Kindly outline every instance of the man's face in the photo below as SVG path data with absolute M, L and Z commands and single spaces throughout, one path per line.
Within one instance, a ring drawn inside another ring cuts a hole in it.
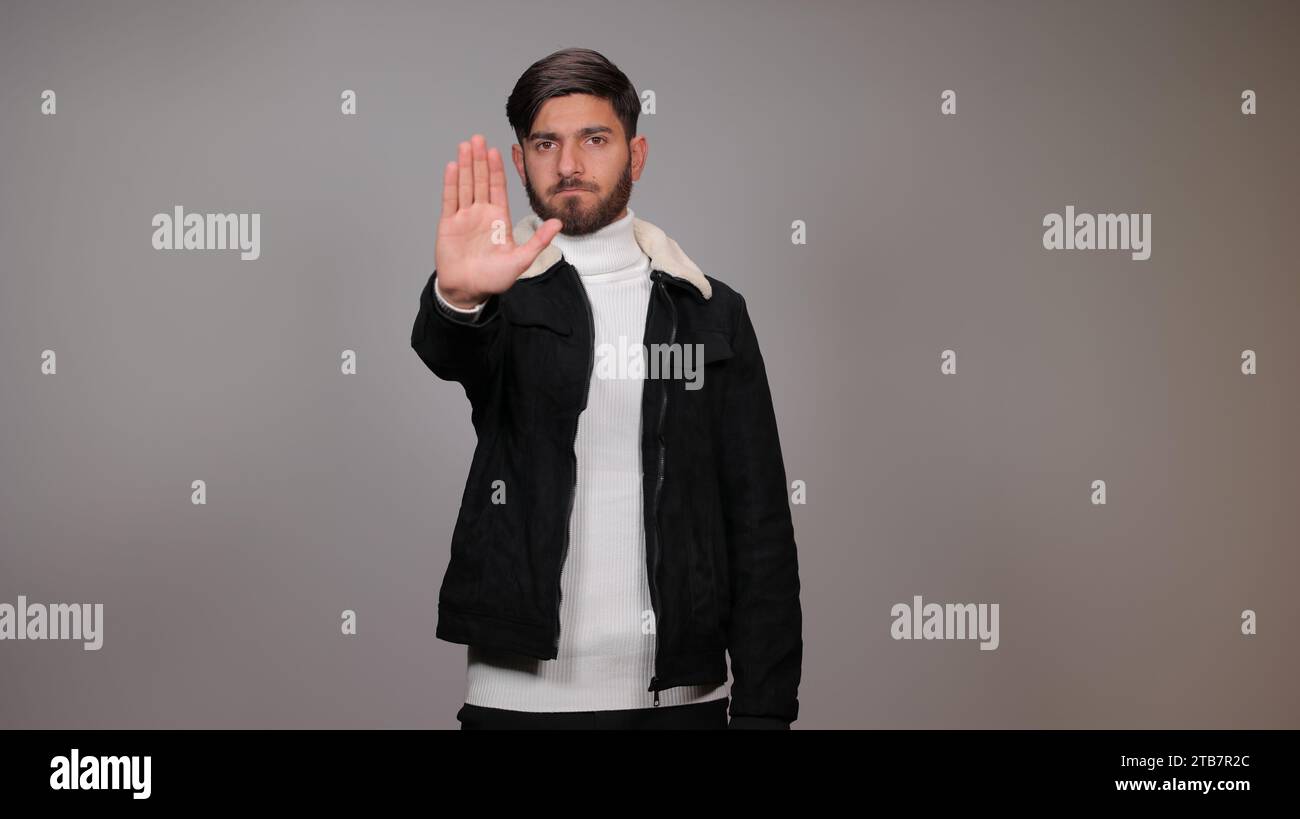
M 512 146 L 512 155 L 533 211 L 544 221 L 553 217 L 563 222 L 562 233 L 572 236 L 589 234 L 622 217 L 631 194 L 633 181 L 639 179 L 648 151 L 645 136 L 639 135 L 628 142 L 623 128 L 609 100 L 586 94 L 571 94 L 549 99 L 542 106 L 524 143 Z

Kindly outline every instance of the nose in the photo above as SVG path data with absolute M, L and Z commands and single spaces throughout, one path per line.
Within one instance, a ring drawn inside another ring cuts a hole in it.
M 570 142 L 566 142 L 561 148 L 559 163 L 557 170 L 563 179 L 570 179 L 580 174 L 582 170 L 578 160 L 578 149 Z

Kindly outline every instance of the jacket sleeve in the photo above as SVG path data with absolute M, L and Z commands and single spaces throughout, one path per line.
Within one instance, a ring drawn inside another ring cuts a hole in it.
M 472 404 L 478 405 L 477 398 L 491 379 L 499 361 L 500 338 L 504 321 L 500 314 L 500 296 L 492 294 L 475 315 L 458 315 L 449 307 L 442 306 L 435 291 L 436 269 L 430 276 L 420 296 L 418 312 L 412 329 L 411 345 L 425 365 L 441 379 L 461 383 Z
M 727 638 L 733 678 L 729 728 L 788 729 L 798 715 L 797 691 L 801 676 L 803 643 L 798 564 L 784 467 L 774 409 L 761 353 L 744 298 L 739 296 L 738 321 L 731 343 L 733 348 L 719 428 L 719 471 L 726 533 L 731 606 Z
M 486 300 L 469 309 L 456 307 L 446 300 L 441 293 L 440 286 L 435 277 L 433 289 L 436 304 L 449 318 L 467 323 L 476 323 L 482 315 Z

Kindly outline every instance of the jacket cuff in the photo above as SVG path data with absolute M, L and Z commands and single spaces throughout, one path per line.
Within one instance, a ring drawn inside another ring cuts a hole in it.
M 790 730 L 790 722 L 780 718 L 774 717 L 750 716 L 742 715 L 731 717 L 727 727 L 731 729 L 758 730 Z
M 433 286 L 436 305 L 443 314 L 454 321 L 469 324 L 475 324 L 480 320 L 486 301 L 481 303 L 470 309 L 460 308 L 451 304 L 442 296 L 435 277 Z

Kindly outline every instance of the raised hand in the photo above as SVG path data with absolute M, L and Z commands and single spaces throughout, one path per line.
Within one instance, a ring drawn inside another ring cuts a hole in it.
M 487 149 L 484 135 L 474 134 L 469 141 L 459 143 L 458 160 L 448 163 L 444 171 L 444 185 L 436 248 L 437 287 L 446 300 L 459 307 L 471 308 L 495 294 L 507 291 L 564 226 L 560 219 L 547 219 L 526 243 L 517 246 L 514 242 L 506 188 L 506 176 L 500 152 L 495 148 Z M 494 234 L 502 243 L 493 243 Z M 497 224 L 503 225 L 498 233 Z

